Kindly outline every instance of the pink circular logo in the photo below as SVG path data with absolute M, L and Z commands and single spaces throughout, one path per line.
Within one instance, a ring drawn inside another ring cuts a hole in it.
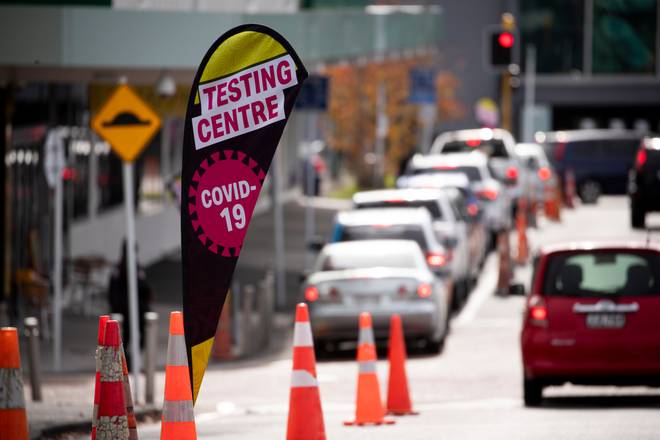
M 224 150 L 213 154 L 208 158 L 204 159 L 193 176 L 189 191 L 189 214 L 192 225 L 200 240 L 211 252 L 229 257 L 235 257 L 239 255 L 250 220 L 260 192 L 265 175 L 256 162 L 244 153 L 232 150 Z

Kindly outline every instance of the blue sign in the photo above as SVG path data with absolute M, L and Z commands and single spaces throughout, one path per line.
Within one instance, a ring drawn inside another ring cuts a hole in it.
M 411 103 L 420 104 L 434 104 L 436 101 L 436 92 L 434 78 L 435 80 L 434 70 L 431 68 L 419 68 L 411 70 L 410 78 L 411 84 L 409 100 Z
M 323 76 L 313 75 L 314 76 L 309 76 L 300 91 L 295 106 L 296 109 L 305 109 L 326 110 L 327 108 L 328 92 L 328 78 Z

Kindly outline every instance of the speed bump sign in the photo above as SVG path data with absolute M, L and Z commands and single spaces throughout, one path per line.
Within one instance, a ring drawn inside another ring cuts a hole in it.
M 120 156 L 123 161 L 132 163 L 161 127 L 160 117 L 126 84 L 121 84 L 117 88 L 92 121 L 92 128 L 105 140 L 110 144 L 114 152 Z

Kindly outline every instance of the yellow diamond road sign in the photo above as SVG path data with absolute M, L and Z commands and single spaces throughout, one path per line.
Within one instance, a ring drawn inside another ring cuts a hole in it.
M 113 149 L 124 161 L 132 162 L 150 141 L 160 128 L 161 122 L 159 117 L 128 85 L 122 84 L 117 88 L 92 121 L 92 128 L 105 140 L 110 144 Z

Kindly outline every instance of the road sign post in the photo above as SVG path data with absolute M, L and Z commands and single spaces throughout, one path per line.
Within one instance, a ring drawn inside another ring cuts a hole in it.
M 127 251 L 128 301 L 129 306 L 130 350 L 132 360 L 133 390 L 135 404 L 139 403 L 139 374 L 141 369 L 138 289 L 137 280 L 137 266 L 134 204 L 134 171 L 133 162 L 150 141 L 160 128 L 161 122 L 159 117 L 127 84 L 122 84 L 115 91 L 92 121 L 92 128 L 112 146 L 114 152 L 123 160 L 123 184 L 127 229 L 126 240 Z

